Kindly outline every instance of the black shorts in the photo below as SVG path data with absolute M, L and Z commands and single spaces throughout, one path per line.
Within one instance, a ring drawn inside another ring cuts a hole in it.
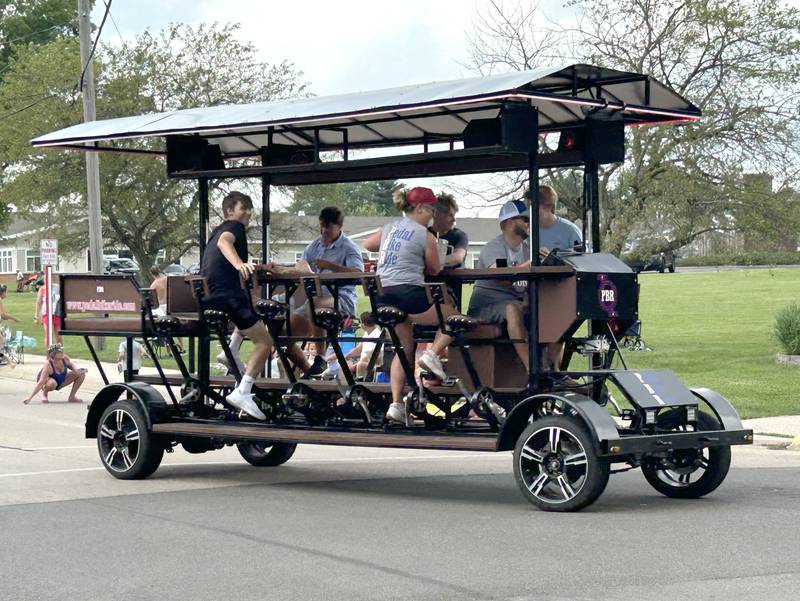
M 204 300 L 202 304 L 204 309 L 210 309 L 222 311 L 228 314 L 230 321 L 232 321 L 240 331 L 248 329 L 258 323 L 259 319 L 253 310 L 250 301 L 244 294 L 239 295 L 231 295 L 223 297 L 210 297 Z
M 377 306 L 394 306 L 404 311 L 410 315 L 423 313 L 433 304 L 428 301 L 425 287 L 405 284 L 406 285 L 399 285 L 383 287 L 383 293 L 377 297 Z

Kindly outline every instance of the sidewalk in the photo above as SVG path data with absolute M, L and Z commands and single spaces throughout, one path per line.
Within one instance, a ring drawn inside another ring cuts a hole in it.
M 800 415 L 788 415 L 744 420 L 744 426 L 754 431 L 754 444 L 758 446 L 786 448 L 800 451 Z M 26 355 L 25 364 L 19 365 L 13 370 L 6 366 L 0 367 L 0 379 L 12 379 L 30 382 L 33 387 L 36 376 L 45 360 L 44 356 Z M 81 389 L 84 393 L 84 400 L 89 401 L 91 397 L 88 393 L 95 393 L 103 387 L 103 381 L 93 361 L 89 360 L 74 359 L 75 366 L 88 369 L 87 377 Z M 118 382 L 123 380 L 122 374 L 118 373 L 116 363 L 102 363 L 103 367 L 110 382 Z M 151 366 L 144 366 L 139 373 L 150 375 L 157 375 L 156 369 Z M 66 390 L 52 393 L 56 398 L 67 394 Z M 169 373 L 178 373 L 173 370 L 165 370 Z

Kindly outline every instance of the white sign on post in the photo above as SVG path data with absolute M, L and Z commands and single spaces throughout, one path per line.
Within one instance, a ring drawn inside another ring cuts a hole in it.
M 58 258 L 58 244 L 56 239 L 42 239 L 40 242 L 40 260 L 42 266 L 50 265 L 57 268 Z

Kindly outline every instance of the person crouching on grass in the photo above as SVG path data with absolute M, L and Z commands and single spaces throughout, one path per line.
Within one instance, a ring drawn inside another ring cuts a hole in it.
M 61 344 L 55 344 L 48 347 L 45 363 L 37 375 L 37 383 L 33 390 L 23 403 L 28 404 L 39 391 L 47 393 L 61 389 L 72 383 L 72 387 L 67 401 L 73 403 L 82 403 L 81 399 L 75 395 L 84 381 L 86 374 L 86 370 L 76 368 L 69 357 L 65 355 Z M 42 403 L 47 403 L 47 399 L 43 399 Z

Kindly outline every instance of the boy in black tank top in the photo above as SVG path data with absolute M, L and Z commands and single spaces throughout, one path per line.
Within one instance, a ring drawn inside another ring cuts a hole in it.
M 236 349 L 234 355 L 238 360 L 238 348 L 243 337 L 249 338 L 255 346 L 244 369 L 240 370 L 244 374 L 236 389 L 225 398 L 229 404 L 260 420 L 267 419 L 254 400 L 251 392 L 254 379 L 261 370 L 272 349 L 272 341 L 265 326 L 254 313 L 250 300 L 242 284 L 242 280 L 250 277 L 255 269 L 248 261 L 246 227 L 251 217 L 253 204 L 250 196 L 235 191 L 228 194 L 223 201 L 222 208 L 225 219 L 211 234 L 201 260 L 201 274 L 207 278 L 209 296 L 203 300 L 203 308 L 220 310 L 226 312 L 237 328 L 231 340 Z

